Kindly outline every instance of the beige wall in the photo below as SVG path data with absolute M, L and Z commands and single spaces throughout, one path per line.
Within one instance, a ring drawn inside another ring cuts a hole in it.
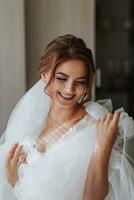
M 24 30 L 24 0 L 0 0 L 0 136 L 6 126 L 7 121 L 12 110 L 15 105 L 20 97 L 24 94 L 25 90 L 25 48 L 24 35 L 25 37 Z
M 10 114 L 13 108 L 22 95 L 25 93 L 25 25 L 25 12 L 26 14 L 26 35 L 27 77 L 28 88 L 32 86 L 36 82 L 37 78 L 37 68 L 39 59 L 42 52 L 50 40 L 59 35 L 71 33 L 83 38 L 86 42 L 89 47 L 94 50 L 94 5 L 94 0 L 26 0 L 24 5 L 24 0 L 0 0 L 0 22 L 1 26 L 0 37 L 0 135 L 5 128 Z
M 36 82 L 37 78 L 37 69 L 38 63 L 40 56 L 48 42 L 52 40 L 55 36 L 71 33 L 81 37 L 85 40 L 88 46 L 94 51 L 94 36 L 95 16 L 94 18 L 95 12 L 95 0 L 27 0 L 26 3 L 26 33 L 27 55 L 27 80 L 28 88 L 32 86 Z

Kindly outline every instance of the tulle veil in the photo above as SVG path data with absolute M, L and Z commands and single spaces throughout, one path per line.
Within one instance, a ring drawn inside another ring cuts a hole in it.
M 112 172 L 110 178 L 111 186 L 112 188 L 107 198 L 108 200 L 112 200 L 116 199 L 121 200 L 121 199 L 125 200 L 129 199 L 130 200 L 134 200 L 134 152 L 133 148 L 134 144 L 134 122 L 132 118 L 125 112 L 123 108 L 120 108 L 114 112 L 119 111 L 121 112 L 119 124 L 119 134 L 113 149 L 113 154 L 110 161 L 110 171 Z M 37 136 L 41 131 L 46 117 L 51 104 L 51 98 L 44 93 L 44 85 L 42 80 L 39 80 L 21 99 L 17 104 L 14 109 L 10 117 L 5 131 L 0 139 L 0 144 L 8 143 L 10 144 L 19 141 L 26 136 Z M 85 104 L 86 110 L 91 114 L 97 119 L 101 118 L 108 112 L 113 112 L 112 103 L 110 99 L 104 99 L 96 102 L 95 101 L 91 101 Z M 116 173 L 114 175 L 114 170 L 115 166 L 120 172 L 120 185 L 117 185 L 118 179 L 119 178 Z M 112 195 L 113 189 L 115 195 L 119 192 L 118 196 L 114 196 L 112 199 Z M 120 163 L 116 164 L 117 159 L 119 154 Z M 116 156 L 113 155 L 116 154 Z

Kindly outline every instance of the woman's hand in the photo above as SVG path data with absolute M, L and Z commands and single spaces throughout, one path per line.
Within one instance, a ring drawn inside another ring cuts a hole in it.
M 107 162 L 109 160 L 113 146 L 117 137 L 118 133 L 118 125 L 120 116 L 120 112 L 115 112 L 114 114 L 110 113 L 109 113 L 104 117 L 101 119 L 97 120 L 96 124 L 97 138 L 97 143 L 96 147 L 95 152 L 96 153 L 100 156 L 101 160 L 102 162 L 102 160 Z
M 107 114 L 104 118 L 97 120 L 96 124 L 97 138 L 97 144 L 94 152 L 90 161 L 85 186 L 83 197 L 84 200 L 104 200 L 108 192 L 108 166 L 111 153 L 114 144 L 118 134 L 118 125 L 120 114 L 119 112 L 115 112 L 114 114 L 110 113 Z
M 22 151 L 23 146 L 18 144 L 18 143 L 14 144 L 13 144 L 9 152 L 8 153 L 6 161 L 6 174 L 8 182 L 14 187 L 18 179 L 18 170 L 19 166 L 23 163 L 26 163 L 26 156 Z

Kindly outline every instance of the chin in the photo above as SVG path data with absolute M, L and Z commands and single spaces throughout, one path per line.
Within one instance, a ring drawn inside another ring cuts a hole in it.
M 57 105 L 62 108 L 69 109 L 70 108 L 71 110 L 74 106 L 75 108 L 78 103 L 66 104 L 68 103 L 58 102 L 60 101 L 56 102 Z

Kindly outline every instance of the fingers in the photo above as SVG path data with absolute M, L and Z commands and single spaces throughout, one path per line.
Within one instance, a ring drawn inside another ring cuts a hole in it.
M 109 122 L 109 120 L 112 120 L 113 116 L 113 114 L 111 113 L 107 113 L 105 116 L 100 119 L 97 120 L 97 123 L 102 122 Z
M 17 149 L 15 150 L 13 158 L 12 157 L 13 164 L 17 163 L 17 162 L 22 151 L 23 145 L 19 145 L 15 148 Z
M 119 112 L 114 112 L 114 114 L 110 113 L 108 113 L 102 118 L 96 121 L 101 122 L 99 121 L 103 122 L 110 123 L 108 122 L 112 120 L 113 123 L 118 124 L 120 116 L 121 113 Z
M 113 119 L 113 114 L 112 113 L 108 113 L 106 116 L 106 121 L 105 119 L 106 123 Z
M 18 143 L 16 143 L 12 145 L 11 148 L 8 153 L 6 161 L 6 167 L 9 167 L 11 161 L 14 155 L 16 149 L 18 145 Z
M 104 116 L 104 117 L 99 120 L 102 122 L 104 122 L 106 119 L 107 115 Z
M 11 164 L 11 160 L 13 165 L 17 163 L 19 159 L 19 157 L 21 157 L 21 161 L 22 159 L 21 155 L 22 156 L 26 155 L 22 152 L 23 145 L 18 145 L 20 144 L 17 143 L 13 144 L 9 152 L 8 153 L 7 160 L 6 161 L 6 165 L 10 165 Z
M 18 167 L 23 163 L 25 162 L 26 164 L 26 155 L 25 154 L 21 154 L 18 159 L 17 163 L 17 167 Z
M 8 153 L 9 159 L 12 159 L 14 155 L 16 149 L 18 145 L 18 143 L 14 143 L 16 144 L 13 144 L 9 152 Z
M 113 123 L 117 125 L 119 122 L 121 112 L 115 112 L 113 116 Z

